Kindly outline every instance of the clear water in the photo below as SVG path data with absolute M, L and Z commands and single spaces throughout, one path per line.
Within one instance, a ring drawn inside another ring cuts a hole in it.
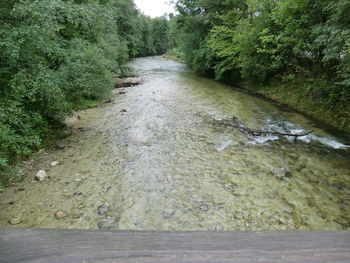
M 85 127 L 87 132 L 76 132 L 65 142 L 71 146 L 62 151 L 55 151 L 45 154 L 33 162 L 31 170 L 25 172 L 28 176 L 21 185 L 8 189 L 0 198 L 0 226 L 8 226 L 9 217 L 20 217 L 23 221 L 19 227 L 106 228 L 128 230 L 272 230 L 299 229 L 349 229 L 350 217 L 349 137 L 333 135 L 302 115 L 272 104 L 268 101 L 214 81 L 194 75 L 182 64 L 158 57 L 136 59 L 131 64 L 140 74 L 144 81 L 142 85 L 126 89 L 126 94 L 116 95 L 114 104 L 84 112 L 75 127 Z M 314 130 L 313 134 L 295 141 L 290 138 L 248 136 L 235 129 L 214 124 L 219 120 L 228 119 L 238 117 L 251 128 L 297 133 Z M 49 169 L 50 178 L 42 183 L 30 184 L 36 170 L 47 167 L 48 161 L 60 160 L 62 165 Z M 62 220 L 56 220 L 53 215 L 57 209 L 64 209 L 68 216 Z M 23 185 L 26 191 L 15 191 Z

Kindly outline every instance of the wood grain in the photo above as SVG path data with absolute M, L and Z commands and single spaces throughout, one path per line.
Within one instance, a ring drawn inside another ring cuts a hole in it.
M 76 230 L 26 229 L 0 229 L 0 262 L 8 263 L 15 262 L 67 262 L 71 263 L 80 262 L 148 262 L 165 263 L 206 262 L 210 263 L 235 262 L 313 262 L 317 263 L 328 262 L 334 263 L 339 262 L 350 263 L 350 231 L 310 231 L 236 232 L 168 232 L 108 231 Z

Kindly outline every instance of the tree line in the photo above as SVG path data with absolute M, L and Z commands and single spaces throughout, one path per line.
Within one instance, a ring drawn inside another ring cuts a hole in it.
M 112 88 L 116 77 L 123 77 L 130 74 L 126 62 L 133 57 L 167 54 L 182 59 L 194 72 L 257 90 L 265 95 L 309 113 L 342 129 L 350 132 L 350 0 L 175 0 L 177 13 L 153 19 L 140 13 L 132 0 L 0 0 L 0 174 L 6 174 L 7 167 L 20 156 L 27 156 L 41 147 L 44 137 L 71 112 L 92 100 L 102 100 Z
M 218 79 L 240 84 L 246 87 L 253 88 L 263 94 L 304 111 L 335 126 L 350 132 L 350 0 L 224 0 L 220 1 L 212 0 L 179 0 L 175 3 L 178 14 L 170 20 L 169 31 L 169 36 L 172 49 L 169 54 L 178 56 L 196 72 L 206 75 L 210 75 Z
M 104 98 L 113 87 L 116 77 L 122 77 L 128 74 L 126 63 L 129 58 L 162 54 L 168 49 L 167 34 L 167 18 L 157 18 L 153 19 L 140 13 L 136 8 L 132 0 L 0 0 L 0 163 L 0 174 L 4 172 L 8 166 L 20 156 L 27 156 L 42 146 L 42 138 L 66 116 L 73 110 L 83 105 L 90 100 L 96 100 Z

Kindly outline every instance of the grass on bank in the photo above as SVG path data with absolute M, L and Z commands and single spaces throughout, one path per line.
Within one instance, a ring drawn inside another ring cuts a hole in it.
M 97 107 L 100 103 L 101 102 L 95 99 L 83 99 L 76 107 L 76 109 L 80 110 L 84 110 L 85 109 Z
M 181 63 L 185 63 L 184 59 L 183 58 L 183 54 L 180 49 L 176 48 L 174 48 L 170 50 L 165 54 L 163 55 L 164 57 Z

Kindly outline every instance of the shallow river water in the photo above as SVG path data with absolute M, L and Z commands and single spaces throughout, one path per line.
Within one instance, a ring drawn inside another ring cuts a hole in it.
M 130 63 L 137 70 L 144 81 L 142 85 L 114 91 L 114 102 L 81 112 L 81 118 L 72 125 L 73 134 L 60 143 L 66 147 L 62 150 L 48 150 L 19 168 L 18 173 L 26 176 L 24 180 L 8 188 L 0 196 L 0 227 L 9 227 L 11 218 L 19 218 L 22 222 L 15 227 L 112 229 L 131 230 L 275 230 L 298 229 L 350 229 L 350 172 L 349 136 L 333 135 L 311 120 L 297 113 L 245 92 L 193 74 L 182 64 L 159 57 L 136 59 Z M 287 138 L 269 137 L 255 137 L 244 134 L 233 128 L 217 125 L 221 121 L 234 117 L 238 117 L 249 127 L 296 133 L 313 130 L 313 134 L 295 141 Z M 42 182 L 34 182 L 34 175 L 41 169 L 46 170 L 49 177 Z M 68 215 L 59 221 L 54 215 L 57 210 L 64 210 Z M 53 160 L 61 163 L 55 167 L 48 167 Z

